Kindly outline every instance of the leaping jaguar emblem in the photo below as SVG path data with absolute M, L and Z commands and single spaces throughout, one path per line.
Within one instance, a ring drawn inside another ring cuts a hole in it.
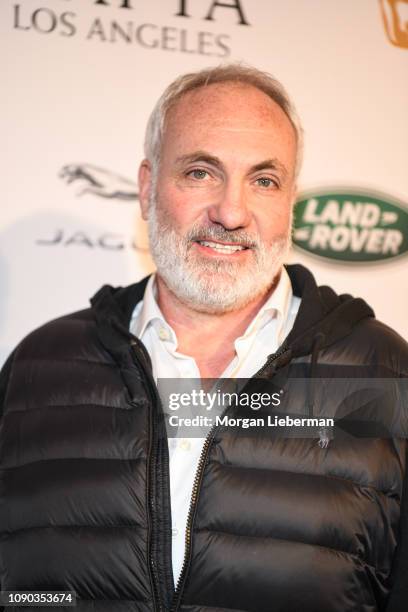
M 135 182 L 110 171 L 91 164 L 84 163 L 82 164 L 71 164 L 63 166 L 59 173 L 59 177 L 66 181 L 67 185 L 76 182 L 82 184 L 76 196 L 81 196 L 85 194 L 92 194 L 103 198 L 125 200 L 134 200 L 138 198 L 137 185 Z

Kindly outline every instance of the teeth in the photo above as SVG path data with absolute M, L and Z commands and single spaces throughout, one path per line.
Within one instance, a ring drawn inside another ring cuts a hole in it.
M 211 248 L 219 252 L 228 253 L 236 252 L 237 251 L 244 250 L 245 248 L 244 246 L 240 245 L 221 245 L 223 244 L 207 241 L 200 241 L 200 244 Z

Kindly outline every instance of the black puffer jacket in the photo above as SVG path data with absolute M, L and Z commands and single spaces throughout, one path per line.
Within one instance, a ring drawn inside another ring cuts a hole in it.
M 176 594 L 172 580 L 168 452 L 158 393 L 151 374 L 150 360 L 142 344 L 128 332 L 131 311 L 143 296 L 146 280 L 125 289 L 102 288 L 92 300 L 92 308 L 60 318 L 35 331 L 20 343 L 3 369 L 0 388 L 3 411 L 0 429 L 1 474 L 0 491 L 0 582 L 2 590 L 74 590 L 78 595 L 77 611 L 142 612 L 177 610 L 184 612 L 362 612 L 407 610 L 407 512 L 401 512 L 405 466 L 405 440 L 392 438 L 358 438 L 333 430 L 328 448 L 320 448 L 316 439 L 273 437 L 267 428 L 252 436 L 242 428 L 218 427 L 208 438 L 200 464 L 190 514 L 185 567 Z M 302 266 L 288 266 L 294 292 L 303 298 L 295 325 L 281 350 L 269 359 L 258 376 L 284 385 L 289 376 L 312 376 L 307 392 L 313 410 L 320 414 L 318 376 L 345 376 L 397 378 L 407 373 L 407 346 L 397 334 L 374 319 L 371 309 L 361 300 L 336 295 L 329 287 L 317 287 L 311 274 Z M 386 423 L 395 407 L 383 404 Z

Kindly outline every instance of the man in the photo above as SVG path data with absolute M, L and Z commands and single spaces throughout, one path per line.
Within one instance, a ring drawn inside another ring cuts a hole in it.
M 407 609 L 406 564 L 407 513 L 403 509 L 406 440 L 400 437 L 360 438 L 319 430 L 313 437 L 275 436 L 265 427 L 249 435 L 244 428 L 214 426 L 206 438 L 167 440 L 157 385 L 157 379 L 195 379 L 242 378 L 270 383 L 282 392 L 290 377 L 306 378 L 309 413 L 323 414 L 318 377 L 341 369 L 341 374 L 398 379 L 407 373 L 407 346 L 397 334 L 377 321 L 364 300 L 338 295 L 328 287 L 318 287 L 311 273 L 301 266 L 282 267 L 290 244 L 291 219 L 301 158 L 302 129 L 283 87 L 266 73 L 233 64 L 181 77 L 164 92 L 151 116 L 146 135 L 146 157 L 139 170 L 140 201 L 158 273 L 128 288 L 103 287 L 92 300 L 92 308 L 58 319 L 31 333 L 16 349 L 3 369 L 1 388 L 3 411 L 1 438 L 2 452 L 0 579 L 2 590 L 75 590 L 78 610 L 293 612 L 403 611 Z M 226 413 L 240 415 L 240 408 L 231 404 Z M 392 406 L 381 404 L 387 418 Z

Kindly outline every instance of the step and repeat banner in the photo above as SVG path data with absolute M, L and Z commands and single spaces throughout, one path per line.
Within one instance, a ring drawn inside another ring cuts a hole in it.
M 146 230 L 138 211 L 137 168 L 141 159 L 145 124 L 155 102 L 166 85 L 180 73 L 230 61 L 243 61 L 271 73 L 283 82 L 295 102 L 305 128 L 305 159 L 300 181 L 291 259 L 310 267 L 320 283 L 367 299 L 379 318 L 408 337 L 408 0 L 128 0 L 2 0 L 0 4 L 2 83 L 2 186 L 0 240 L 0 363 L 26 333 L 50 319 L 87 306 L 89 298 L 102 284 L 131 284 L 154 269 L 147 249 Z

